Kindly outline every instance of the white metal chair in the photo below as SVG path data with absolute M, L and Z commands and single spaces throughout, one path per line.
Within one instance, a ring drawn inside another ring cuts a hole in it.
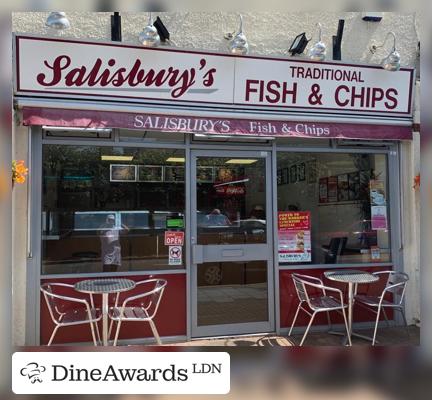
M 121 306 L 117 306 L 118 297 L 117 297 L 115 306 L 110 308 L 109 315 L 112 321 L 116 321 L 117 323 L 116 331 L 113 345 L 116 346 L 118 340 L 120 329 L 122 322 L 137 321 L 145 321 L 149 322 L 151 329 L 156 340 L 159 345 L 162 344 L 156 327 L 153 320 L 156 315 L 164 291 L 167 284 L 167 281 L 163 279 L 149 279 L 135 283 L 137 287 L 151 285 L 152 289 L 136 295 L 128 297 L 123 301 Z
M 361 295 L 356 295 L 354 299 L 355 300 L 355 304 L 375 313 L 376 317 L 372 345 L 375 345 L 378 325 L 381 311 L 382 309 L 385 320 L 389 324 L 385 309 L 391 309 L 398 310 L 402 315 L 406 329 L 408 327 L 404 311 L 403 302 L 405 293 L 406 285 L 410 277 L 406 273 L 391 271 L 380 271 L 372 274 L 375 275 L 388 275 L 388 276 L 385 288 L 379 296 Z M 388 292 L 399 298 L 394 301 L 390 301 L 384 298 Z
M 84 324 L 90 324 L 93 341 L 96 347 L 97 343 L 95 333 L 95 326 L 98 339 L 100 341 L 99 329 L 98 328 L 97 323 L 102 317 L 100 310 L 94 307 L 93 299 L 90 295 L 90 304 L 86 299 L 66 296 L 54 293 L 53 288 L 58 287 L 69 288 L 74 289 L 73 285 L 62 283 L 45 283 L 41 285 L 40 289 L 43 294 L 52 320 L 55 325 L 54 329 L 47 345 L 50 346 L 59 328 L 62 327 Z M 75 306 L 71 308 L 71 302 Z
M 328 321 L 330 322 L 329 312 L 334 311 L 342 312 L 347 333 L 348 342 L 351 347 L 351 340 L 349 332 L 345 310 L 349 305 L 344 304 L 342 291 L 336 288 L 325 286 L 321 279 L 314 277 L 293 273 L 292 276 L 299 302 L 288 336 L 290 336 L 293 329 L 300 310 L 301 310 L 308 314 L 311 318 L 301 341 L 300 346 L 302 346 L 305 340 L 316 314 L 322 312 L 327 312 Z M 318 289 L 319 294 L 309 294 L 307 288 L 311 288 Z M 328 295 L 327 292 L 332 292 L 336 294 L 336 296 Z M 309 309 L 304 308 L 304 305 L 307 305 Z

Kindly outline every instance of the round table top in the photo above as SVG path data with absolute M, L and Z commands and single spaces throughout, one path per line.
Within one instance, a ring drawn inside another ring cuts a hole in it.
M 136 285 L 134 281 L 132 280 L 121 278 L 102 278 L 100 279 L 91 279 L 78 282 L 74 285 L 75 290 L 86 293 L 98 294 L 107 293 L 115 293 L 127 291 L 133 289 Z
M 330 271 L 325 271 L 324 273 L 325 277 L 331 280 L 340 282 L 349 283 L 369 283 L 378 281 L 379 277 L 368 272 L 359 270 L 334 270 Z

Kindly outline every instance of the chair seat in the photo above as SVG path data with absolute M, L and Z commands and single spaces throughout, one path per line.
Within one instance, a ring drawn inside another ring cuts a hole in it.
M 342 307 L 346 307 L 346 305 L 341 305 L 340 301 L 335 298 L 331 296 L 318 296 L 320 297 L 316 297 L 310 298 L 310 303 L 312 307 L 314 310 L 323 309 L 341 309 Z
M 141 321 L 150 319 L 146 311 L 141 307 L 125 307 L 123 312 L 122 321 L 128 320 L 131 321 Z M 109 310 L 109 317 L 114 320 L 120 320 L 121 308 L 117 307 L 114 307 Z
M 372 307 L 379 307 L 380 297 L 378 296 L 360 295 L 356 295 L 355 297 L 355 301 Z M 393 307 L 396 305 L 395 304 L 385 299 L 384 299 L 382 303 L 382 306 L 386 307 Z
M 76 309 L 67 310 L 59 322 L 62 324 L 78 324 L 82 323 L 95 322 L 100 320 L 102 316 L 100 309 L 90 309 L 91 316 L 90 320 L 87 311 L 85 308 L 80 308 Z

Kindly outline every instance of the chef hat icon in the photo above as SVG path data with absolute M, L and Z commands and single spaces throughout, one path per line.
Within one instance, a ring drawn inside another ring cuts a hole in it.
M 28 378 L 31 382 L 33 384 L 36 382 L 42 382 L 42 380 L 40 377 L 41 373 L 45 372 L 46 370 L 45 366 L 40 366 L 38 363 L 34 362 L 29 362 L 26 367 L 22 368 L 20 372 L 22 376 L 27 376 Z

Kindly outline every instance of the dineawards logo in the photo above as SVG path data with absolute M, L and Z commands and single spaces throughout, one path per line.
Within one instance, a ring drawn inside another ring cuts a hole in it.
M 33 384 L 37 382 L 42 383 L 42 381 L 41 374 L 46 371 L 46 367 L 42 366 L 35 362 L 29 362 L 25 367 L 21 369 L 20 374 L 23 376 L 27 376 L 31 383 Z
M 12 363 L 12 390 L 17 394 L 204 394 L 227 394 L 230 389 L 230 358 L 228 353 L 224 352 L 66 352 L 18 352 L 13 354 Z

